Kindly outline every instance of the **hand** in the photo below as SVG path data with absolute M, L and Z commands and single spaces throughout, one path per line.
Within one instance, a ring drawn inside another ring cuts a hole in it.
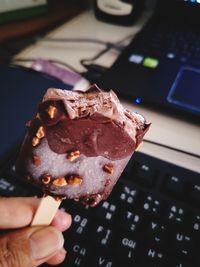
M 0 235 L 0 267 L 35 267 L 45 262 L 49 264 L 54 265 L 61 263 L 65 259 L 66 252 L 63 247 L 64 240 L 61 232 L 69 228 L 71 224 L 71 216 L 68 214 L 61 211 L 58 211 L 51 225 L 47 227 L 29 227 L 35 212 L 39 203 L 39 200 L 35 198 L 6 198 L 0 197 L 0 229 L 16 229 L 18 230 L 13 230 L 5 234 Z

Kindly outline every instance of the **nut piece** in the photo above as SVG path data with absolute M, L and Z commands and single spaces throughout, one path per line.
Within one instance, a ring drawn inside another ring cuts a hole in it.
M 77 176 L 74 176 L 72 175 L 67 178 L 67 183 L 70 185 L 80 185 L 81 184 L 83 179 L 81 177 Z
M 111 164 L 105 164 L 103 167 L 103 171 L 108 172 L 106 173 L 112 174 L 113 172 L 113 165 Z
M 34 147 L 38 145 L 39 143 L 39 138 L 35 137 L 33 137 L 32 142 L 32 144 Z
M 44 131 L 44 127 L 42 126 L 40 126 L 36 134 L 36 137 L 40 139 L 44 137 L 45 135 Z
M 59 177 L 55 179 L 54 179 L 52 183 L 54 183 L 52 184 L 59 187 L 66 186 L 68 184 L 65 178 L 63 177 Z
M 51 180 L 51 176 L 47 174 L 44 174 L 42 178 L 42 183 L 45 184 L 49 184 Z
M 39 166 L 41 163 L 40 157 L 36 155 L 33 155 L 32 159 L 33 163 L 35 166 Z
M 75 151 L 70 152 L 67 156 L 66 158 L 70 161 L 74 161 L 76 159 L 80 156 L 80 151 L 79 150 L 75 150 Z
M 47 108 L 47 113 L 48 113 L 50 118 L 53 119 L 55 116 L 56 111 L 56 107 L 51 105 Z

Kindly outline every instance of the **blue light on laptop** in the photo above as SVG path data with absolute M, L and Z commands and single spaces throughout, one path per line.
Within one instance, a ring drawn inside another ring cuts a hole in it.
M 142 100 L 140 97 L 136 97 L 138 98 L 135 98 L 135 103 L 140 104 Z
M 190 0 L 191 3 L 196 3 L 196 0 Z
M 175 57 L 175 53 L 171 52 L 167 54 L 167 58 L 172 59 L 176 58 Z
M 128 61 L 136 64 L 138 64 L 142 63 L 142 62 L 144 58 L 144 56 L 139 54 L 131 54 L 128 60 L 130 60 Z

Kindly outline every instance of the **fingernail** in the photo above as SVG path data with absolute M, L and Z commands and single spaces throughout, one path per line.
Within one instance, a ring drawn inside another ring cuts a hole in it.
M 52 227 L 46 227 L 48 228 L 43 228 L 33 233 L 30 238 L 30 245 L 32 253 L 33 258 L 36 260 L 40 260 L 49 256 L 61 249 L 63 247 L 64 241 L 62 234 L 59 231 Z

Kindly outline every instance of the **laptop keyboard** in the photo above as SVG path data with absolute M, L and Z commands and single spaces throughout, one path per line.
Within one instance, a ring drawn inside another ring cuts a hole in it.
M 196 173 L 138 152 L 136 152 L 126 168 L 122 176 L 115 187 L 109 198 L 94 208 L 90 208 L 74 201 L 63 201 L 61 208 L 72 214 L 73 220 L 71 228 L 64 233 L 65 239 L 65 246 L 68 253 L 65 262 L 59 267 L 113 267 L 117 266 L 156 267 L 164 266 L 177 267 L 190 267 L 199 266 L 200 256 L 199 252 L 200 242 L 200 175 Z M 29 196 L 40 195 L 40 192 L 34 187 L 17 180 L 11 162 L 0 175 L 0 195 L 9 197 L 12 196 Z
M 134 45 L 134 53 L 137 49 L 141 53 L 148 56 L 153 56 L 159 58 L 164 57 L 170 59 L 175 59 L 182 63 L 189 63 L 195 65 L 200 65 L 200 31 L 198 27 L 182 24 L 171 24 L 159 23 L 156 19 L 156 24 L 153 19 L 147 25 L 140 33 L 137 38 L 133 40 L 132 45 Z

